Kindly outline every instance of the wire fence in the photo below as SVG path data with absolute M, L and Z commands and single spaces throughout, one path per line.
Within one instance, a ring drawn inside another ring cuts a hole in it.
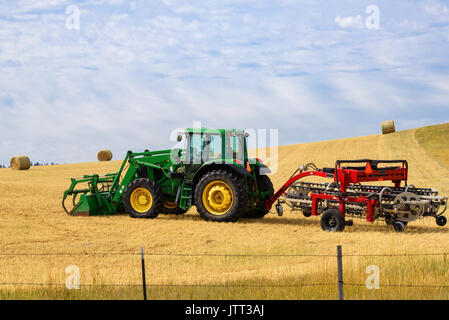
M 199 253 L 145 253 L 145 256 L 165 256 L 198 257 L 333 257 L 337 257 L 337 254 L 221 254 Z M 0 256 L 39 256 L 78 255 L 130 255 L 141 256 L 141 252 L 64 252 L 42 253 L 32 253 L 28 252 L 20 253 L 4 253 L 0 252 Z M 443 252 L 439 253 L 409 253 L 387 254 L 345 254 L 344 257 L 397 257 L 402 256 L 406 257 L 413 256 L 445 256 L 449 255 L 449 252 Z
M 204 253 L 176 253 L 178 252 L 166 253 L 160 252 L 144 253 L 142 247 L 140 252 L 65 252 L 0 252 L 0 258 L 17 256 L 22 257 L 51 256 L 140 256 L 142 269 L 142 283 L 130 284 L 78 284 L 78 288 L 117 287 L 142 288 L 144 299 L 147 300 L 147 288 L 174 287 L 234 288 L 270 288 L 274 287 L 285 288 L 316 287 L 337 286 L 339 299 L 343 301 L 343 290 L 344 286 L 360 287 L 366 287 L 367 283 L 358 283 L 344 282 L 342 265 L 343 255 L 341 250 L 341 246 L 337 246 L 337 254 L 226 254 Z M 190 257 L 266 257 L 270 258 L 281 257 L 296 257 L 301 258 L 305 257 L 336 258 L 337 262 L 338 278 L 335 282 L 317 283 L 274 284 L 253 284 L 249 283 L 235 284 L 200 284 L 196 283 L 178 284 L 147 284 L 145 272 L 145 256 Z M 344 254 L 344 257 L 411 257 L 442 256 L 446 262 L 449 252 L 440 252 L 438 253 L 409 253 L 373 254 L 358 254 L 352 253 Z M 0 286 L 33 287 L 58 287 L 67 288 L 67 284 L 57 283 L 12 282 L 0 282 Z M 382 284 L 382 287 L 411 288 L 429 288 L 444 289 L 449 288 L 449 283 L 436 285 L 431 284 L 427 285 L 409 284 Z

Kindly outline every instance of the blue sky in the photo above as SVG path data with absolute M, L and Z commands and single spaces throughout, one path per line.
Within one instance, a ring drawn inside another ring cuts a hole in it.
M 168 136 L 176 128 L 192 127 L 192 121 L 199 120 L 207 127 L 225 127 L 279 129 L 279 144 L 291 144 L 380 133 L 380 121 L 394 119 L 399 130 L 449 121 L 449 3 L 444 1 L 339 1 L 191 0 L 131 1 L 111 0 L 73 1 L 55 0 L 1 1 L 0 9 L 0 163 L 7 164 L 12 155 L 28 154 L 33 161 L 64 163 L 95 160 L 98 149 L 110 148 L 118 160 L 128 150 L 158 149 L 173 146 Z M 80 11 L 80 30 L 68 29 L 66 7 L 75 4 Z M 365 10 L 370 4 L 379 7 L 379 29 L 367 29 L 365 22 L 369 15 Z

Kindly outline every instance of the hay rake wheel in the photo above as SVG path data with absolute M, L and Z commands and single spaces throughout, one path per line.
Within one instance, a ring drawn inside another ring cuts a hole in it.
M 413 221 L 422 217 L 424 213 L 425 205 L 426 204 L 430 203 L 430 201 L 420 199 L 419 195 L 409 192 L 403 192 L 395 197 L 393 206 L 396 213 L 396 220 L 406 222 Z

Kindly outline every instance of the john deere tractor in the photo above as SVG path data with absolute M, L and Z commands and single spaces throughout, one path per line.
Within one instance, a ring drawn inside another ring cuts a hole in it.
M 185 139 L 185 148 L 159 151 L 146 151 L 139 153 L 128 152 L 118 172 L 100 176 L 96 174 L 72 179 L 69 189 L 64 192 L 63 206 L 68 215 L 109 215 L 126 212 L 133 218 L 155 218 L 160 214 L 182 214 L 188 211 L 192 206 L 196 206 L 197 210 L 203 219 L 223 222 L 236 221 L 240 218 L 263 218 L 266 214 L 265 201 L 273 196 L 273 186 L 267 175 L 271 170 L 258 159 L 248 159 L 246 138 L 248 134 L 238 129 L 203 129 L 191 128 L 178 136 L 178 141 Z M 68 211 L 65 202 L 70 195 L 73 199 L 73 208 Z M 85 184 L 84 188 L 76 188 L 80 184 Z

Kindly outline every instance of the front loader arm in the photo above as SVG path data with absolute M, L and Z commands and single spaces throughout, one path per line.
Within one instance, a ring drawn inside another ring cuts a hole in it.
M 129 166 L 112 199 L 112 205 L 117 206 L 120 202 L 130 182 L 134 180 L 137 170 L 142 167 L 148 167 L 159 170 L 163 173 L 166 178 L 169 178 L 168 173 L 160 166 L 156 164 L 149 162 L 143 161 L 136 159 L 131 159 Z
M 117 207 L 121 200 L 127 187 L 129 184 L 133 179 L 137 171 L 138 167 L 138 166 L 135 161 L 131 160 L 128 168 L 124 176 L 112 198 L 112 206 Z M 118 174 L 117 178 L 119 178 L 121 174 Z

